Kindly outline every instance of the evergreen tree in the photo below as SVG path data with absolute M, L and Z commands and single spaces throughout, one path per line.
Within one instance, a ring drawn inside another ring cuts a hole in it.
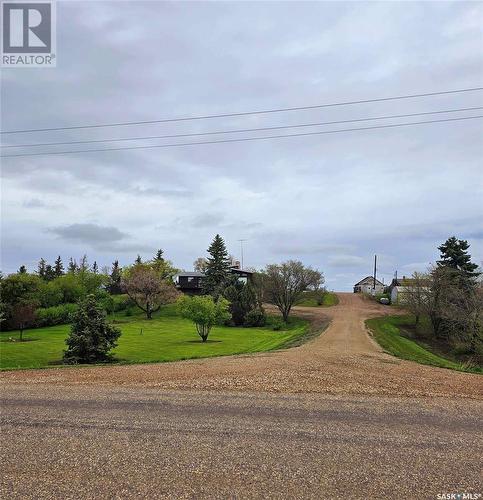
M 46 281 L 50 281 L 54 279 L 56 277 L 54 268 L 49 264 L 46 264 L 45 269 L 45 274 L 44 278 Z
M 41 258 L 38 264 L 38 266 L 37 273 L 40 278 L 45 279 L 46 266 L 46 262 L 44 258 Z
M 229 257 L 224 240 L 219 234 L 217 234 L 208 249 L 209 256 L 207 260 L 205 275 L 203 279 L 203 289 L 205 293 L 217 298 L 221 295 L 229 282 L 230 276 L 230 267 L 231 263 Z
M 67 272 L 73 274 L 74 272 L 75 274 L 78 269 L 78 267 L 76 262 L 71 256 L 68 265 Z
M 26 266 L 25 265 L 21 265 L 18 271 L 18 274 L 26 274 L 27 272 Z
M 64 267 L 61 258 L 60 254 L 56 260 L 55 259 L 54 268 L 55 276 L 58 277 L 62 276 L 64 273 Z
M 120 268 L 118 260 L 114 260 L 112 268 L 110 275 L 110 280 L 108 286 L 108 290 L 110 294 L 117 295 L 122 293 L 121 282 L 122 273 L 122 269 Z
M 98 267 L 97 263 L 98 262 L 94 261 L 92 267 L 92 272 L 95 274 L 97 274 L 99 270 Z
M 89 295 L 80 303 L 77 311 L 73 314 L 71 330 L 68 338 L 66 339 L 67 349 L 64 353 L 64 363 L 70 364 L 85 363 L 93 363 L 105 361 L 110 359 L 109 351 L 117 346 L 117 341 L 121 334 L 120 330 L 114 327 L 107 322 L 103 312 L 97 305 L 93 295 Z
M 153 260 L 155 261 L 153 262 L 164 262 L 164 258 L 163 255 L 164 253 L 162 249 L 159 249 L 156 254 Z
M 448 238 L 445 243 L 438 247 L 441 253 L 441 260 L 437 261 L 438 267 L 445 267 L 460 271 L 467 277 L 475 277 L 480 274 L 476 272 L 478 265 L 471 262 L 471 255 L 467 253 L 469 246 L 470 246 L 466 240 L 458 240 L 454 235 L 453 237 Z
M 135 260 L 135 265 L 139 265 L 142 264 L 142 260 L 140 255 L 138 254 Z
M 78 268 L 79 272 L 84 272 L 88 271 L 89 267 L 87 256 L 88 255 L 84 254 L 81 259 Z

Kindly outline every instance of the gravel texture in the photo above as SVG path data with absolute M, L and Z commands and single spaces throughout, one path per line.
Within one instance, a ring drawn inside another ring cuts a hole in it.
M 481 416 L 483 412 L 483 377 L 398 360 L 382 352 L 364 330 L 364 319 L 389 310 L 350 294 L 340 294 L 340 305 L 327 309 L 300 309 L 299 313 L 313 317 L 315 324 L 322 324 L 328 314 L 332 325 L 317 338 L 299 347 L 272 353 L 148 365 L 15 371 L 1 373 L 1 404 L 0 497 L 7 499 L 171 498 L 365 498 L 437 498 L 438 493 L 483 493 L 481 462 L 483 451 Z

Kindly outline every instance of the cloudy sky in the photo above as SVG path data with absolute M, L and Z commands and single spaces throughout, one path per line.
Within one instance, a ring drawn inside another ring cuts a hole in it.
M 202 255 L 217 231 L 224 237 L 231 253 L 240 256 L 238 239 L 245 239 L 245 266 L 258 267 L 295 257 L 324 271 L 329 289 L 345 290 L 372 271 L 373 253 L 379 254 L 379 277 L 390 280 L 395 270 L 401 275 L 421 270 L 438 257 L 437 246 L 452 234 L 469 240 L 475 262 L 483 259 L 482 175 L 483 170 L 482 119 L 260 141 L 4 159 L 2 163 L 2 272 L 14 272 L 22 263 L 33 269 L 40 256 L 52 261 L 59 253 L 65 260 L 86 253 L 101 265 L 132 262 L 138 253 L 148 259 L 158 247 L 180 268 L 190 269 L 195 258 Z M 2 71 L 2 129 L 9 130 L 148 120 L 302 106 L 477 87 L 483 85 L 483 3 L 470 2 L 296 2 L 236 2 L 83 2 L 57 3 L 57 67 L 53 69 L 10 69 Z M 23 134 L 4 136 L 5 145 L 155 136 L 312 123 L 483 106 L 483 91 L 260 115 L 144 125 Z M 483 114 L 483 111 L 306 128 L 306 132 Z M 206 136 L 183 139 L 157 139 L 95 144 L 98 149 L 206 140 Z M 215 135 L 211 140 L 302 132 L 301 128 L 273 132 Z M 48 146 L 35 151 L 66 150 L 66 146 Z M 87 146 L 68 146 L 71 151 Z

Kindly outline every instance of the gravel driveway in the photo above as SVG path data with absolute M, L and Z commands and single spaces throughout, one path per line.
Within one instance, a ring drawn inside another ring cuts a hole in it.
M 330 314 L 331 324 L 323 334 L 305 345 L 280 352 L 161 364 L 72 369 L 31 370 L 2 373 L 1 450 L 1 498 L 318 498 L 435 498 L 442 493 L 482 492 L 481 459 L 483 452 L 481 428 L 483 377 L 400 361 L 382 352 L 364 331 L 364 319 L 388 310 L 351 294 L 340 294 L 340 304 L 330 309 L 300 309 L 321 323 Z

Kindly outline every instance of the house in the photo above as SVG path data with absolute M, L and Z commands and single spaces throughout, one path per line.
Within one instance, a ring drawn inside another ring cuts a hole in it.
M 201 294 L 202 290 L 201 280 L 204 276 L 204 274 L 200 272 L 194 271 L 188 272 L 181 272 L 177 274 L 173 277 L 174 282 L 177 289 L 189 295 L 197 295 Z
M 175 275 L 173 278 L 176 288 L 182 292 L 191 295 L 198 295 L 202 294 L 202 281 L 205 275 L 201 272 L 193 271 L 181 272 Z M 230 272 L 238 277 L 238 280 L 245 283 L 252 280 L 253 272 L 241 269 L 238 263 L 230 268 Z
M 423 293 L 429 289 L 429 282 L 410 278 L 403 277 L 401 278 L 394 278 L 388 288 L 388 292 L 390 295 L 392 305 L 393 304 L 404 304 L 405 300 L 405 296 L 410 293 L 417 293 L 417 287 Z M 428 286 L 420 286 L 428 284 Z
M 354 285 L 354 293 L 380 294 L 384 292 L 384 284 L 372 276 L 368 276 L 363 279 Z

